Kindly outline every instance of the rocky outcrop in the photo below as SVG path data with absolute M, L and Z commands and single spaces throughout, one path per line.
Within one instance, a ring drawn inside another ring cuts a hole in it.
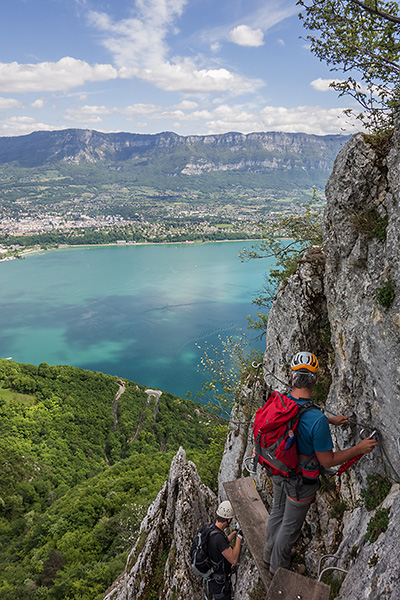
M 284 392 L 290 384 L 290 361 L 294 353 L 305 348 L 313 348 L 315 353 L 322 354 L 327 357 L 330 344 L 323 344 L 329 329 L 326 301 L 323 282 L 325 262 L 325 253 L 321 247 L 311 247 L 300 260 L 297 269 L 286 285 L 281 284 L 268 317 L 268 326 L 266 336 L 266 351 L 264 357 L 264 374 L 265 380 L 270 389 L 277 389 Z
M 398 560 L 399 556 L 399 545 L 398 524 L 400 520 L 400 486 L 396 483 L 380 508 L 389 510 L 390 519 L 387 530 L 381 533 L 375 542 L 365 542 L 365 537 L 370 520 L 375 515 L 366 511 L 365 507 L 359 507 L 346 516 L 343 531 L 343 540 L 337 552 L 338 555 L 344 557 L 339 564 L 345 565 L 349 571 L 343 582 L 338 599 L 343 600 L 367 600 L 379 598 L 381 600 L 397 600 L 400 596 L 400 584 Z
M 186 461 L 185 451 L 181 448 L 171 463 L 169 478 L 165 483 L 149 510 L 141 526 L 138 539 L 127 560 L 126 569 L 104 596 L 104 600 L 138 600 L 151 597 L 157 597 L 167 600 L 202 600 L 203 594 L 199 579 L 191 571 L 189 559 L 189 550 L 191 541 L 203 525 L 213 520 L 217 504 L 216 496 L 201 482 L 194 464 Z
M 379 449 L 362 459 L 357 466 L 349 471 L 342 488 L 342 495 L 351 511 L 346 515 L 342 542 L 338 551 L 348 568 L 352 548 L 357 548 L 357 558 L 344 581 L 339 598 L 345 600 L 368 598 L 394 599 L 399 597 L 398 566 L 392 558 L 400 554 L 400 545 L 396 531 L 400 498 L 398 485 L 393 487 L 391 497 L 384 502 L 391 504 L 389 525 L 374 544 L 365 541 L 365 530 L 372 517 L 364 508 L 356 508 L 360 501 L 360 489 L 365 487 L 368 474 L 383 473 L 393 481 L 399 481 L 400 465 L 399 443 L 400 399 L 400 300 L 398 283 L 400 274 L 400 200 L 398 187 L 400 164 L 400 136 L 397 128 L 393 137 L 390 151 L 371 145 L 371 140 L 360 135 L 354 137 L 339 155 L 327 187 L 327 208 L 324 226 L 324 243 L 326 255 L 325 289 L 335 360 L 327 406 L 333 411 L 350 415 L 354 427 L 340 430 L 337 436 L 339 447 L 345 447 L 358 441 L 361 428 L 365 426 L 368 432 L 376 428 L 379 433 Z

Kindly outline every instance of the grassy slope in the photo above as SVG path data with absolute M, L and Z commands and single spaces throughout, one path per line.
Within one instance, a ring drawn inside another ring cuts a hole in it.
M 213 478 L 211 463 L 218 464 L 210 453 L 210 433 L 216 421 L 197 404 L 163 393 L 155 416 L 154 397 L 146 409 L 147 395 L 141 385 L 124 381 L 126 388 L 118 403 L 118 426 L 114 428 L 113 401 L 118 388 L 116 378 L 67 366 L 25 365 L 0 359 L 0 600 L 30 598 L 34 600 L 67 599 L 99 600 L 107 588 L 123 569 L 127 553 L 131 547 L 143 516 L 165 480 L 172 457 L 181 444 L 193 459 L 202 458 L 204 480 Z M 139 436 L 129 443 L 142 416 L 143 420 Z

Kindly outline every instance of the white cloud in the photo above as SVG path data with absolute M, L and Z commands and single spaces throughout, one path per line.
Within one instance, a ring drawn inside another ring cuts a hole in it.
M 334 133 L 353 132 L 355 127 L 344 114 L 342 109 L 336 108 L 328 109 L 316 106 L 300 106 L 288 109 L 281 107 L 266 106 L 261 111 L 261 116 L 265 129 L 290 132 L 301 132 L 319 135 L 325 135 Z
M 0 110 L 20 108 L 24 105 L 18 100 L 10 98 L 6 98 L 0 97 Z
M 42 99 L 37 99 L 30 105 L 32 108 L 39 109 L 43 108 L 44 104 L 44 100 Z
M 317 91 L 325 92 L 328 91 L 333 91 L 331 87 L 330 88 L 330 84 L 335 82 L 338 83 L 342 82 L 345 80 L 335 79 L 327 79 L 319 78 L 313 81 L 309 84 Z
M 107 14 L 93 11 L 90 14 L 90 23 L 103 33 L 103 45 L 110 51 L 119 70 L 119 76 L 124 79 L 136 77 L 151 83 L 164 90 L 197 93 L 224 92 L 238 93 L 253 92 L 263 84 L 260 80 L 250 80 L 235 74 L 224 68 L 211 68 L 206 64 L 201 64 L 200 58 L 178 57 L 169 57 L 170 49 L 166 41 L 167 35 L 176 33 L 175 22 L 181 15 L 187 0 L 150 0 L 146 2 L 137 2 L 137 11 L 135 17 L 114 22 Z
M 199 106 L 197 102 L 187 100 L 184 100 L 175 107 L 184 110 L 193 110 L 197 108 Z
M 155 114 L 159 114 L 163 109 L 162 107 L 157 105 L 151 104 L 145 104 L 140 103 L 136 104 L 130 105 L 121 110 L 121 113 L 127 115 L 129 118 L 137 116 L 143 117 L 144 116 L 151 116 Z
M 341 108 L 329 109 L 312 106 L 301 106 L 288 109 L 283 107 L 267 106 L 257 109 L 242 105 L 229 106 L 223 103 L 212 110 L 197 110 L 187 114 L 180 118 L 181 122 L 196 122 L 199 133 L 215 134 L 236 131 L 246 133 L 261 131 L 280 131 L 296 133 L 306 133 L 320 135 L 354 133 L 354 123 L 345 116 Z
M 210 50 L 215 53 L 216 52 L 217 52 L 221 49 L 222 45 L 218 42 L 215 42 L 210 45 Z
M 160 88 L 167 91 L 177 91 L 189 93 L 199 93 L 222 92 L 229 91 L 235 93 L 242 93 L 253 92 L 264 84 L 261 80 L 253 80 L 247 79 L 235 74 L 224 68 L 216 69 L 197 69 L 194 63 L 191 59 L 185 59 L 184 61 L 173 63 L 167 61 L 159 64 L 150 69 L 143 69 L 139 76 L 143 79 L 155 84 Z M 129 78 L 138 74 L 135 69 L 121 69 L 120 74 L 122 78 Z
M 152 104 L 142 104 L 132 105 L 122 109 L 115 108 L 113 112 L 125 115 L 128 120 L 135 121 L 135 127 L 139 125 L 135 119 L 146 119 L 147 124 L 161 120 L 166 122 L 168 128 L 183 128 L 183 124 L 191 123 L 190 132 L 201 134 L 223 133 L 233 131 L 248 133 L 260 131 L 270 131 L 301 132 L 319 135 L 350 133 L 354 132 L 354 121 L 343 115 L 342 109 L 338 108 L 328 109 L 316 106 L 299 106 L 288 109 L 283 107 L 269 106 L 259 107 L 238 104 L 232 105 L 222 103 L 210 109 L 197 106 L 190 110 L 188 106 L 179 106 L 164 107 Z
M 230 41 L 241 46 L 258 47 L 264 45 L 264 35 L 262 29 L 253 29 L 246 25 L 239 25 L 230 31 L 229 36 Z
M 66 91 L 90 81 L 103 81 L 116 78 L 119 74 L 114 67 L 108 64 L 96 64 L 92 66 L 85 62 L 71 57 L 65 57 L 56 62 L 43 62 L 34 64 L 0 63 L 0 89 L 5 92 L 17 93 L 54 91 Z
M 106 125 L 106 116 L 113 115 L 113 120 L 120 118 L 135 124 L 133 130 L 146 129 L 154 132 L 162 130 L 179 130 L 183 135 L 194 134 L 215 134 L 236 131 L 246 133 L 265 131 L 301 132 L 319 135 L 350 133 L 357 131 L 349 118 L 344 116 L 341 108 L 328 109 L 312 106 L 300 106 L 289 108 L 274 106 L 257 106 L 250 104 L 241 104 L 229 105 L 223 102 L 216 105 L 205 103 L 201 104 L 186 100 L 177 105 L 165 106 L 154 104 L 137 103 L 125 107 L 89 105 L 65 110 L 64 121 L 58 126 L 38 122 L 30 116 L 12 117 L 3 120 L 0 129 L 0 135 L 9 136 L 23 135 L 38 130 L 51 130 L 65 128 L 67 123 L 74 123 L 83 127 L 97 127 L 102 123 L 102 131 L 111 131 Z M 118 130 L 130 130 L 130 128 L 124 129 L 123 120 Z M 114 124 L 112 131 L 116 130 Z
M 291 0 L 264 0 L 261 4 L 260 8 L 246 15 L 246 20 L 247 26 L 253 30 L 260 30 L 265 33 L 273 27 L 286 19 L 295 15 L 299 12 L 295 3 Z M 224 40 L 228 39 L 231 31 L 238 27 L 243 26 L 240 22 L 235 22 L 228 25 L 200 32 L 199 35 L 204 41 L 210 44 L 214 44 Z
M 112 114 L 115 110 L 115 109 L 103 106 L 90 105 L 86 105 L 75 109 L 68 109 L 65 111 L 64 118 L 68 121 L 79 123 L 97 123 L 102 122 L 102 118 L 103 116 Z
M 12 117 L 3 123 L 0 127 L 0 136 L 6 136 L 10 137 L 24 135 L 37 131 L 48 131 L 55 130 L 60 128 L 36 121 L 35 119 L 25 116 L 19 117 Z
M 149 66 L 160 63 L 160 59 L 168 52 L 164 39 L 169 32 L 173 32 L 175 19 L 182 14 L 186 0 L 147 0 L 147 2 L 137 1 L 137 16 L 113 22 L 107 14 L 93 11 L 89 14 L 90 23 L 106 34 L 102 44 L 111 52 L 118 67 L 135 68 L 144 62 Z

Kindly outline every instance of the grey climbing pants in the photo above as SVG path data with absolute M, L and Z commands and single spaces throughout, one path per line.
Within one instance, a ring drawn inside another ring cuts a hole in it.
M 289 568 L 291 549 L 299 537 L 302 526 L 309 508 L 315 497 L 316 493 L 320 486 L 319 481 L 311 484 L 298 483 L 294 480 L 274 475 L 272 479 L 273 485 L 273 503 L 267 526 L 267 537 L 264 549 L 264 559 L 270 563 L 270 570 L 273 574 L 279 567 Z

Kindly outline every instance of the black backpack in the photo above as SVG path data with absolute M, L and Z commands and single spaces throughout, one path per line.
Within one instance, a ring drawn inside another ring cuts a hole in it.
M 213 524 L 208 524 L 197 534 L 193 540 L 190 551 L 190 560 L 193 571 L 199 576 L 205 579 L 211 578 L 214 572 L 219 568 L 223 561 L 222 559 L 217 563 L 211 560 L 208 553 L 208 545 L 210 537 L 222 532 Z

